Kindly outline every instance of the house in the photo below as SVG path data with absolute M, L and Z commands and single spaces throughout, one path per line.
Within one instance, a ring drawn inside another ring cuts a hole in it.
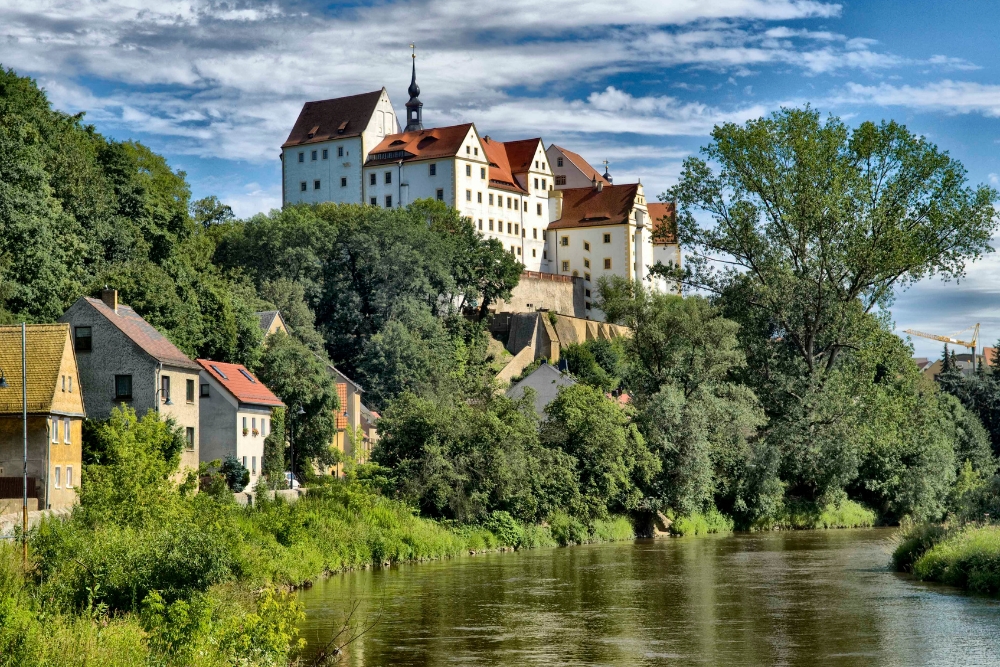
M 551 166 L 554 179 L 554 186 L 556 190 L 587 187 L 596 181 L 601 183 L 605 186 L 613 184 L 610 176 L 603 175 L 578 154 L 555 144 L 551 144 L 546 151 L 548 161 Z
M 993 364 L 993 359 L 992 348 L 984 348 L 990 352 L 983 354 L 976 355 L 974 364 L 972 353 L 967 353 L 955 354 L 955 363 L 958 369 L 967 377 L 975 374 L 976 370 L 976 364 L 985 365 L 986 368 L 991 368 Z M 922 365 L 920 359 L 913 359 L 917 362 L 919 370 L 934 379 L 943 372 L 943 360 L 939 359 L 929 363 L 924 359 Z
M 26 325 L 25 346 L 27 388 L 28 510 L 71 508 L 76 502 L 82 464 L 82 422 L 87 416 L 69 325 L 65 324 Z M 0 514 L 20 511 L 23 503 L 24 446 L 22 362 L 22 334 L 20 326 L 0 326 Z
M 90 418 L 101 420 L 109 417 L 113 408 L 120 406 L 131 406 L 140 418 L 151 409 L 165 418 L 171 418 L 184 434 L 186 446 L 181 455 L 181 471 L 186 468 L 197 469 L 199 464 L 199 408 L 197 388 L 201 366 L 190 359 L 164 336 L 127 305 L 119 304 L 117 290 L 104 289 L 100 299 L 84 297 L 77 300 L 58 321 L 70 324 L 80 377 L 80 382 Z
M 601 181 L 593 180 L 590 186 L 583 188 L 568 188 L 554 193 L 557 204 L 558 218 L 547 227 L 547 255 L 554 265 L 554 272 L 561 275 L 582 276 L 584 280 L 585 298 L 585 316 L 592 319 L 603 319 L 603 314 L 592 306 L 598 279 L 603 276 L 618 276 L 631 280 L 645 281 L 654 262 L 653 231 L 642 184 L 604 185 Z
M 576 381 L 569 375 L 560 371 L 556 367 L 547 363 L 543 363 L 527 376 L 510 387 L 506 392 L 506 396 L 515 400 L 523 397 L 526 388 L 532 388 L 535 392 L 534 404 L 535 410 L 540 418 L 545 418 L 545 409 L 551 402 L 557 398 L 560 387 L 576 385 Z
M 377 421 L 380 417 L 379 413 L 368 408 L 364 404 L 360 404 L 361 416 L 361 427 L 363 434 L 365 455 L 363 460 L 367 460 L 368 456 L 378 441 Z
M 336 430 L 334 437 L 333 447 L 346 455 L 355 457 L 359 460 L 365 460 L 368 454 L 365 443 L 362 425 L 362 409 L 361 396 L 363 388 L 340 371 L 332 364 L 326 363 L 327 372 L 333 377 L 336 387 L 339 407 L 335 416 Z M 343 466 L 338 464 L 330 472 L 338 475 L 343 473 Z M 361 443 L 355 442 L 361 435 Z
M 272 408 L 284 407 L 284 403 L 242 365 L 197 359 L 201 368 L 199 393 L 201 434 L 200 455 L 202 463 L 225 458 L 228 454 L 236 457 L 250 473 L 249 486 L 254 487 L 262 471 L 265 439 L 270 432 Z
M 653 265 L 660 263 L 666 266 L 673 265 L 679 268 L 681 264 L 681 252 L 677 237 L 676 208 L 673 202 L 665 203 L 647 203 L 647 209 L 652 225 Z M 654 283 L 660 292 L 673 291 L 680 295 L 681 291 L 681 285 L 675 281 L 667 281 L 662 278 L 655 278 Z
M 258 318 L 260 327 L 264 335 L 265 340 L 270 335 L 278 331 L 289 334 L 289 330 L 280 312 L 276 310 L 266 311 L 254 313 Z

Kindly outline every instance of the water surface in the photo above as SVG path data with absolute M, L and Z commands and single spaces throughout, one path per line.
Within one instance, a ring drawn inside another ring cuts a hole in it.
M 949 588 L 923 584 L 888 570 L 892 530 L 877 530 L 811 531 L 658 540 L 493 554 L 332 576 L 300 594 L 308 615 L 301 628 L 311 651 L 323 644 L 341 627 L 345 610 L 358 600 L 361 620 L 382 609 L 379 623 L 348 649 L 347 665 L 1000 665 L 1000 601 L 968 596 Z

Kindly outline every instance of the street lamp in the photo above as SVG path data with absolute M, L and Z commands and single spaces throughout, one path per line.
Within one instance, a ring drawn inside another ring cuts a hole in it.
M 289 445 L 290 471 L 293 479 L 288 482 L 291 487 L 294 480 L 294 428 L 289 428 Z M 297 417 L 307 414 L 300 404 L 295 413 Z M 291 427 L 291 424 L 288 425 Z

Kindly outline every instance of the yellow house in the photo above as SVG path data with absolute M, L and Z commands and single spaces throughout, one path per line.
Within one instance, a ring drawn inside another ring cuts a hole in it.
M 280 331 L 286 334 L 289 333 L 288 327 L 279 311 L 275 310 L 273 311 L 264 311 L 255 313 L 259 320 L 260 327 L 264 335 L 265 339 L 272 334 Z
M 76 503 L 82 463 L 82 423 L 86 416 L 75 354 L 68 324 L 44 324 L 26 326 L 28 496 L 29 510 L 69 508 Z M 20 326 L 0 326 L 0 373 L 4 381 L 0 383 L 0 514 L 21 511 L 23 490 L 24 448 L 22 410 L 22 338 Z

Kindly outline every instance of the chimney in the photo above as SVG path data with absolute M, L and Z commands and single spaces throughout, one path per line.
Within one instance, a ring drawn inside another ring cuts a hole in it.
M 602 192 L 604 184 L 603 181 L 600 181 L 596 183 L 596 191 L 598 192 Z
M 117 314 L 118 300 L 118 294 L 116 289 L 110 289 L 106 286 L 101 293 L 101 300 Z
M 549 201 L 555 204 L 555 213 L 554 220 L 560 220 L 563 215 L 563 191 L 549 191 Z
M 595 172 L 592 177 L 592 189 L 596 191 L 597 190 L 598 182 L 596 176 L 596 172 Z

